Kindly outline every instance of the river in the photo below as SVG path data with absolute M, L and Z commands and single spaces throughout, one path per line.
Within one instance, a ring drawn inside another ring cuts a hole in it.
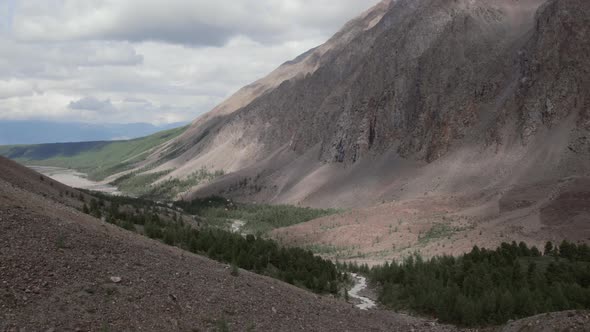
M 361 292 L 367 288 L 367 279 L 355 273 L 350 273 L 354 281 L 354 286 L 348 293 L 350 297 L 361 302 L 355 306 L 362 310 L 368 310 L 376 307 L 376 303 L 372 300 L 366 297 L 359 295 Z
M 32 169 L 54 180 L 74 188 L 83 189 L 107 193 L 115 195 L 120 195 L 118 188 L 109 184 L 100 182 L 96 182 L 88 179 L 86 174 L 70 169 L 57 167 L 39 166 L 28 166 Z

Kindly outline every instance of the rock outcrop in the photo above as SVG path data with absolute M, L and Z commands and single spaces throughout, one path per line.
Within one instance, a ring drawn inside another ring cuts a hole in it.
M 193 190 L 194 195 L 222 194 L 245 200 L 328 206 L 357 206 L 421 195 L 425 192 L 442 194 L 467 193 L 487 188 L 499 190 L 508 186 L 590 174 L 589 109 L 590 102 L 588 17 L 589 2 L 574 0 L 504 0 L 482 1 L 460 0 L 383 1 L 351 22 L 325 44 L 285 64 L 265 78 L 243 89 L 210 113 L 196 120 L 188 131 L 156 156 L 169 155 L 175 158 L 159 167 L 176 170 L 171 175 L 180 178 L 201 167 L 225 170 L 228 175 L 216 182 Z

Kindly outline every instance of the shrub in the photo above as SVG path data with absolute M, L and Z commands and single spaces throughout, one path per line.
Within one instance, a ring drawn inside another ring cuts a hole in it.
M 235 277 L 239 276 L 239 269 L 237 265 L 238 264 L 232 263 L 231 267 L 231 271 L 230 274 Z

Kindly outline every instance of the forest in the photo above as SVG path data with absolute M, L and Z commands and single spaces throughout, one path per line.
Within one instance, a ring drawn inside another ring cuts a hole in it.
M 494 251 L 474 247 L 471 252 L 457 258 L 446 256 L 425 260 L 416 255 L 408 258 L 399 263 L 394 262 L 372 268 L 347 264 L 343 268 L 366 274 L 373 283 L 379 285 L 379 301 L 387 307 L 397 310 L 405 310 L 424 315 L 437 317 L 440 321 L 466 326 L 482 326 L 502 324 L 511 319 L 517 319 L 547 312 L 575 309 L 590 309 L 590 248 L 585 244 L 576 244 L 564 241 L 558 246 L 548 241 L 542 254 L 536 247 L 529 247 L 524 243 L 504 243 Z
M 147 200 L 124 197 L 118 197 L 99 194 L 98 199 L 91 199 L 83 208 L 84 212 L 126 229 L 143 234 L 153 239 L 161 240 L 166 244 L 204 255 L 212 259 L 232 265 L 232 274 L 239 274 L 238 268 L 269 276 L 317 293 L 339 294 L 340 285 L 347 280 L 347 275 L 338 271 L 335 264 L 314 254 L 310 251 L 292 247 L 282 247 L 274 241 L 253 235 L 245 236 L 209 226 L 205 223 L 196 222 L 184 214 L 163 204 L 152 203 Z M 204 200 L 208 206 L 227 204 L 227 200 L 218 198 Z
M 253 204 L 237 203 L 219 196 L 214 196 L 210 197 L 198 199 L 190 201 L 177 201 L 174 204 L 188 213 L 198 215 L 213 223 L 218 223 L 223 220 L 241 220 L 246 222 L 244 231 L 251 234 L 263 235 L 272 230 L 277 228 L 286 227 L 337 213 L 341 211 L 334 209 L 317 209 L 284 205 Z
M 312 252 L 297 248 L 280 247 L 276 242 L 251 235 L 244 236 L 224 230 L 213 228 L 194 229 L 179 222 L 173 224 L 159 223 L 156 217 L 146 221 L 145 228 L 146 235 L 155 239 L 161 239 L 165 244 L 177 246 L 195 253 L 203 254 L 214 260 L 231 264 L 240 268 L 279 279 L 294 285 L 305 288 L 317 293 L 338 293 L 339 284 L 345 280 L 345 275 L 338 272 L 335 265 L 330 260 L 325 260 L 318 256 L 314 256 Z

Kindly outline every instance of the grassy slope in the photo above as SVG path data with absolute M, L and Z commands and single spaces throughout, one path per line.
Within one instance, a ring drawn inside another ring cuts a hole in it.
M 66 143 L 30 145 L 0 146 L 0 155 L 10 158 L 25 164 L 44 166 L 52 166 L 70 168 L 78 170 L 88 174 L 89 178 L 95 180 L 101 180 L 115 173 L 131 169 L 134 164 L 145 159 L 153 148 L 183 133 L 187 127 L 182 127 L 157 133 L 146 137 L 125 141 L 101 142 Z
M 219 197 L 209 197 L 207 198 L 197 199 L 190 202 L 182 201 L 176 202 L 177 206 L 181 208 L 188 213 L 198 215 L 206 219 L 211 224 L 226 226 L 234 220 L 244 221 L 246 223 L 242 231 L 251 234 L 256 234 L 263 235 L 274 229 L 285 227 L 306 222 L 311 220 L 341 212 L 341 211 L 333 209 L 316 209 L 283 205 L 249 204 L 235 203 L 229 200 Z

